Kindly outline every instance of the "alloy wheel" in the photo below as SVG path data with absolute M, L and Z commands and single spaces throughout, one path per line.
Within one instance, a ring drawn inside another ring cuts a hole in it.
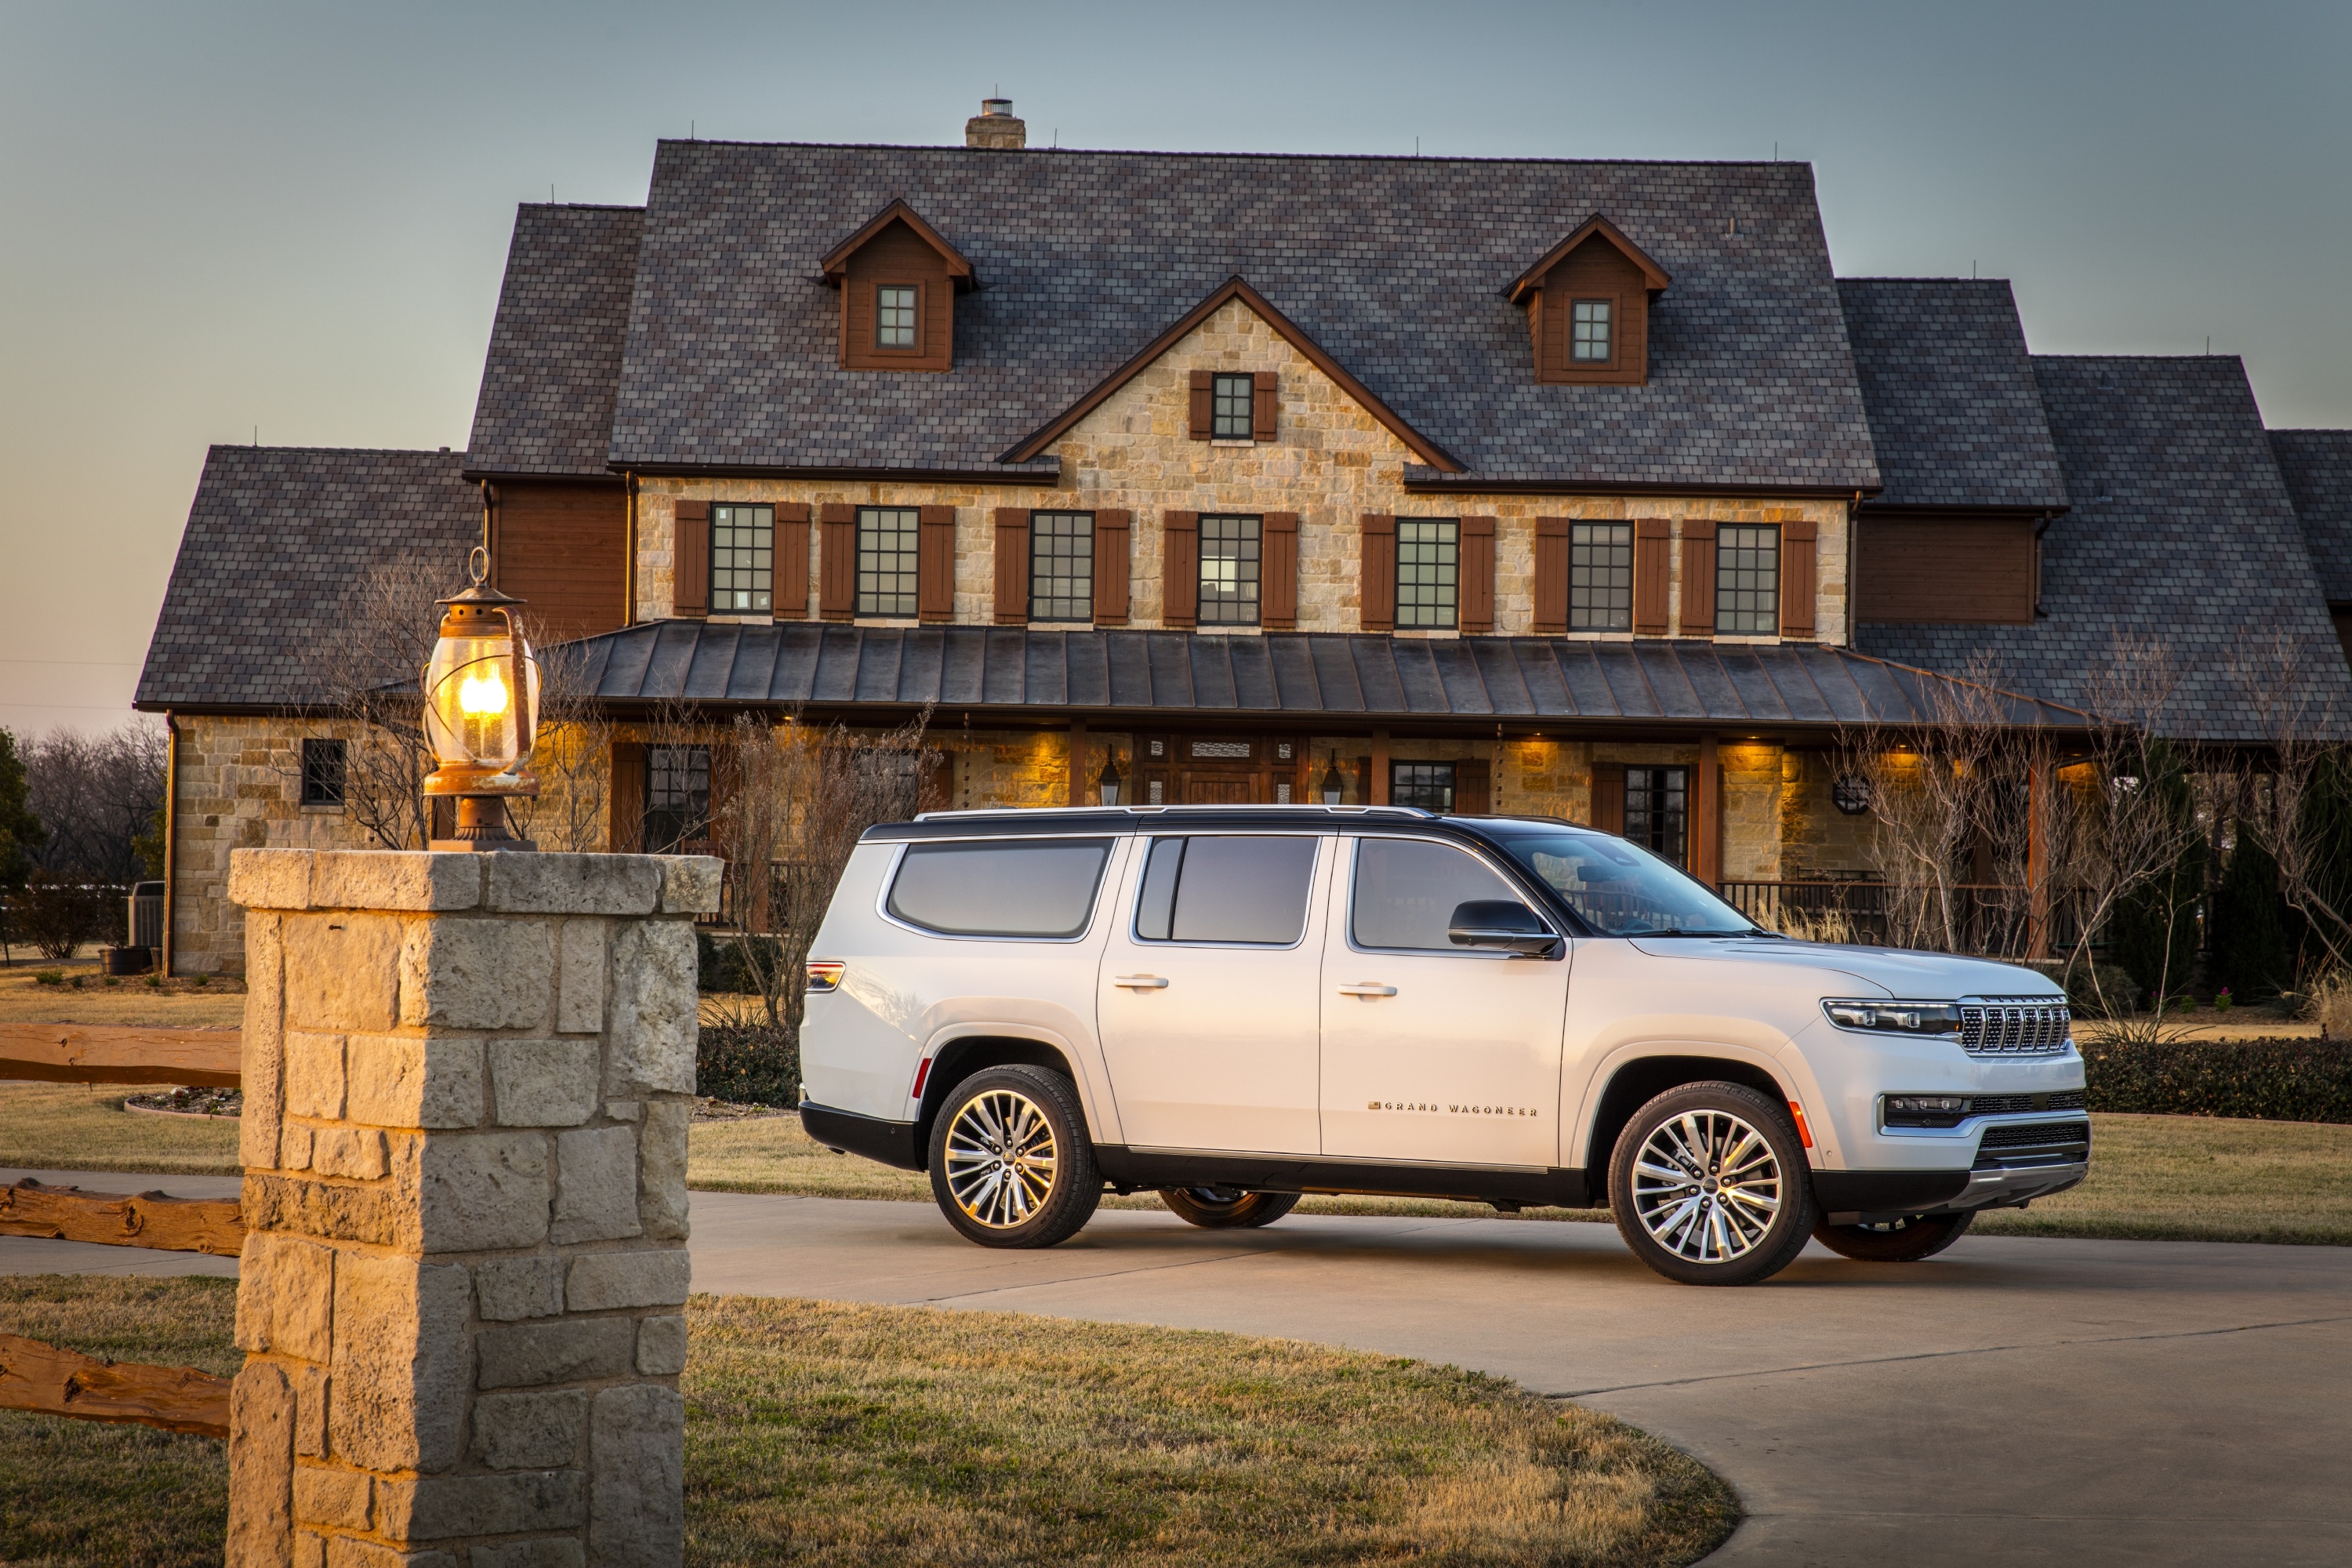
M 1057 1148 L 1050 1122 L 1042 1108 L 1026 1095 L 1007 1089 L 992 1089 L 973 1097 L 958 1110 L 946 1137 L 946 1178 L 958 1207 L 975 1223 L 994 1229 L 1010 1229 L 1027 1222 L 1052 1194 L 1057 1168 Z
M 1692 1263 L 1727 1263 L 1746 1257 L 1763 1242 L 1782 1207 L 1783 1182 L 1780 1163 L 1761 1130 L 1727 1110 L 1701 1109 L 1680 1113 L 1661 1123 L 1643 1143 L 1632 1172 L 1635 1215 L 1649 1237 L 1675 1257 Z

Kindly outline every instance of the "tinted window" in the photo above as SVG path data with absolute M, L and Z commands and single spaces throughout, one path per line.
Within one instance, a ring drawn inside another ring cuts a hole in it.
M 1001 840 L 910 845 L 904 856 L 886 906 L 893 916 L 916 926 L 950 934 L 1064 938 L 1082 934 L 1089 921 L 1097 889 L 1112 840 L 1090 839 Z
M 1570 907 L 1599 931 L 1611 935 L 1632 935 L 1667 931 L 1744 931 L 1755 929 L 1753 923 L 1693 879 L 1638 847 L 1601 833 L 1513 833 L 1502 840 L 1514 858 L 1559 891 Z
M 1155 839 L 1147 865 L 1138 911 L 1138 935 L 1144 940 L 1286 944 L 1298 941 L 1311 889 L 1318 840 L 1310 837 L 1202 837 Z
M 1461 952 L 1447 936 L 1453 912 L 1463 902 L 1487 899 L 1525 902 L 1508 884 L 1470 854 L 1447 845 L 1418 840 L 1364 838 L 1358 843 L 1350 928 L 1356 944 L 1366 947 Z

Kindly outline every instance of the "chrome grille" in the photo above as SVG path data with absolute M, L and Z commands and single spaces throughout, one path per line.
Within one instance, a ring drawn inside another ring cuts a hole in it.
M 2070 1032 L 2071 1014 L 2066 1004 L 2038 997 L 1989 997 L 1963 1001 L 1960 1005 L 1962 1022 L 1959 1040 L 1965 1052 L 1975 1057 L 2011 1057 L 2055 1054 L 2063 1048 Z

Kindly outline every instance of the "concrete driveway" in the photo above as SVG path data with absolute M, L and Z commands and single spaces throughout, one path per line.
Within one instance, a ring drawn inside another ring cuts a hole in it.
M 1815 1248 L 1767 1287 L 1704 1290 L 1665 1284 L 1635 1263 L 1606 1226 L 1508 1221 L 1292 1217 L 1240 1237 L 1196 1231 L 1158 1213 L 1104 1213 L 1075 1241 L 1045 1253 L 994 1253 L 965 1244 L 927 1205 L 694 1194 L 697 1289 L 1006 1310 L 1218 1329 L 1319 1341 L 1474 1366 L 1615 1413 L 1695 1453 L 1736 1484 L 1750 1517 L 1713 1563 L 1792 1564 L 2342 1563 L 2352 1561 L 2352 1249 L 1974 1238 L 1931 1263 L 1905 1267 L 1853 1265 Z M 0 1237 L 0 1272 L 123 1265 L 126 1250 Z M 82 1176 L 83 1185 L 118 1191 L 160 1179 Z

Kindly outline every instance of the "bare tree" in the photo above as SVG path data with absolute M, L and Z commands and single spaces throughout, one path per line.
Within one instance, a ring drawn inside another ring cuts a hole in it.
M 118 885 L 137 881 L 143 869 L 136 841 L 147 832 L 164 802 L 168 743 L 162 728 L 142 721 L 94 737 L 67 731 L 55 731 L 27 747 L 25 759 L 27 804 L 48 832 L 34 857 L 38 865 L 58 879 Z
M 423 848 L 430 837 L 430 818 L 421 785 L 435 763 L 421 721 L 420 679 L 437 638 L 440 614 L 436 602 L 455 590 L 444 574 L 419 561 L 380 562 L 362 577 L 343 601 L 341 618 L 320 658 L 325 707 L 352 725 L 346 750 L 343 805 L 347 820 L 385 849 Z M 299 773 L 299 751 L 287 766 Z
M 2239 819 L 2239 830 L 2252 835 L 2278 866 L 2281 896 L 2306 921 L 2310 933 L 2325 950 L 2324 968 L 2330 973 L 2352 972 L 2352 868 L 2344 866 L 2338 818 L 2348 807 L 2344 796 L 2352 780 L 2352 751 L 2334 739 L 2350 715 L 2337 711 L 2333 683 L 2317 679 L 2320 659 L 2341 660 L 2341 647 L 2283 630 L 2242 643 L 2231 662 L 2231 677 L 2268 749 L 2267 763 L 2254 763 L 2242 780 L 2241 798 L 2267 796 L 2267 810 L 2247 810 Z
M 542 647 L 526 615 L 523 628 L 541 674 L 538 734 L 528 768 L 540 781 L 541 794 L 510 801 L 510 813 L 523 837 L 535 840 L 542 850 L 584 852 L 603 847 L 611 804 L 611 749 L 614 727 L 602 716 L 588 678 L 587 653 L 577 642 Z

